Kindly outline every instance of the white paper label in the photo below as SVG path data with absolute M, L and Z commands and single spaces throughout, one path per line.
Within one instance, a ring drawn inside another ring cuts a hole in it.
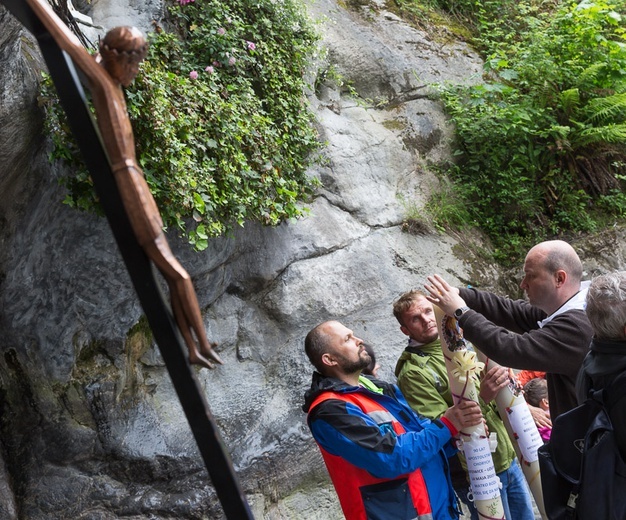
M 507 410 L 511 427 L 516 439 L 523 458 L 526 462 L 531 463 L 538 460 L 537 450 L 543 443 L 530 411 L 526 405 L 522 405 L 514 406 Z
M 489 500 L 500 496 L 500 481 L 495 472 L 492 456 L 490 450 L 488 438 L 482 438 L 476 440 L 464 441 L 463 446 L 463 451 L 466 458 L 469 477 L 473 494 L 475 500 Z

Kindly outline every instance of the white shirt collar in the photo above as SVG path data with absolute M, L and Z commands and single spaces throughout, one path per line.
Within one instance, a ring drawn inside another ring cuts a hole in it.
M 575 309 L 580 310 L 584 310 L 586 306 L 586 298 L 589 287 L 591 283 L 590 281 L 581 282 L 581 288 L 578 293 L 577 293 L 564 303 L 562 306 L 549 316 L 543 320 L 537 322 L 540 328 L 544 326 L 557 316 L 569 310 Z

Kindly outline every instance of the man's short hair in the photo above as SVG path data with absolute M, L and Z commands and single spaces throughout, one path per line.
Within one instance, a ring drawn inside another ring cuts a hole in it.
M 402 315 L 417 301 L 419 297 L 426 298 L 426 294 L 423 290 L 415 289 L 405 293 L 399 297 L 397 301 L 393 305 L 393 313 L 400 325 L 405 325 L 402 321 Z
M 595 277 L 592 281 L 587 296 L 586 312 L 593 329 L 595 336 L 599 339 L 625 341 L 626 337 L 626 271 L 616 271 L 611 273 Z
M 326 331 L 326 325 L 330 322 L 326 321 L 313 328 L 307 335 L 305 339 L 305 351 L 311 363 L 316 369 L 320 373 L 324 374 L 324 366 L 322 362 L 322 356 L 329 351 L 331 336 Z

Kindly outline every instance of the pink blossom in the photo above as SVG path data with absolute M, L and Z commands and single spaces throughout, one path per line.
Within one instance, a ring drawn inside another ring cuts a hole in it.
M 250 41 L 246 41 L 247 49 L 253 51 L 257 48 L 256 47 L 255 43 Z
M 219 61 L 213 61 L 212 65 L 215 67 L 220 67 L 220 65 L 221 65 Z
M 194 0 L 178 0 L 179 3 L 182 7 L 182 5 L 186 5 L 190 3 L 196 1 Z
M 236 59 L 234 57 L 230 57 L 228 62 L 230 66 L 232 66 L 236 63 Z
M 220 27 L 217 31 L 218 35 L 223 35 L 227 32 L 226 31 L 224 28 Z
M 190 79 L 192 80 L 196 80 L 198 77 L 198 72 L 194 70 L 192 70 L 189 74 Z
M 207 66 L 205 69 L 205 71 L 211 74 L 214 73 L 214 67 L 212 66 Z

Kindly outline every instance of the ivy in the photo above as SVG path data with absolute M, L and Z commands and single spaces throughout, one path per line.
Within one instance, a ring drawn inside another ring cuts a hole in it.
M 176 227 L 197 250 L 206 249 L 210 237 L 221 235 L 251 219 L 273 226 L 287 219 L 301 216 L 305 210 L 302 205 L 317 187 L 317 181 L 306 174 L 320 145 L 303 93 L 309 86 L 304 79 L 308 60 L 315 51 L 318 38 L 303 10 L 294 0 L 234 0 L 227 3 L 214 0 L 169 2 L 166 24 L 148 35 L 149 52 L 134 83 L 126 91 L 129 112 L 135 135 L 138 160 L 161 213 L 165 227 Z M 69 162 L 74 174 L 62 180 L 69 190 L 65 202 L 79 209 L 98 210 L 98 205 L 88 173 L 81 162 L 49 85 L 44 83 L 42 98 L 48 110 L 47 127 L 55 145 L 50 159 Z

